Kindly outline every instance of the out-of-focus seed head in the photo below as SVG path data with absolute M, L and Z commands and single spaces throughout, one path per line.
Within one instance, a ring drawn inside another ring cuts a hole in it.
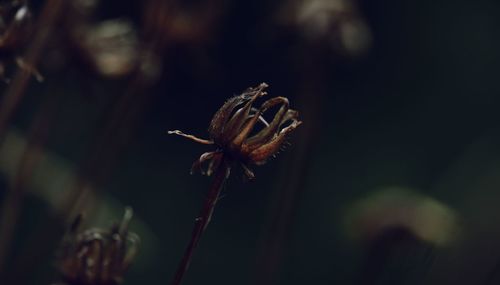
M 116 285 L 122 283 L 124 274 L 130 265 L 136 254 L 139 241 L 139 237 L 134 233 L 128 231 L 128 226 L 132 217 L 132 208 L 127 208 L 123 219 L 120 224 L 115 224 L 109 229 L 102 229 L 94 228 L 79 232 L 78 231 L 81 221 L 80 215 L 71 226 L 67 235 L 64 239 L 58 264 L 59 270 L 66 284 L 71 285 Z
M 10 1 L 0 1 L 0 79 L 7 82 L 11 81 L 7 78 L 6 74 L 10 66 L 14 64 L 25 71 L 35 76 L 38 81 L 43 81 L 42 75 L 38 72 L 34 66 L 24 60 L 20 53 L 25 47 L 31 38 L 34 30 L 33 19 L 32 14 L 26 1 L 20 0 L 12 0 Z

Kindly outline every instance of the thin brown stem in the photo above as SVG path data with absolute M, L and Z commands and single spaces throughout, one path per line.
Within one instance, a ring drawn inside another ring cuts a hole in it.
M 41 13 L 40 18 L 37 23 L 37 28 L 34 36 L 23 59 L 24 64 L 31 67 L 35 67 L 50 36 L 53 31 L 55 25 L 58 20 L 64 5 L 67 2 L 63 0 L 48 0 Z M 0 104 L 0 139 L 2 138 L 6 131 L 9 122 L 12 116 L 19 105 L 24 94 L 32 74 L 29 70 L 19 68 L 16 73 L 11 83 L 2 98 Z
M 191 239 L 185 251 L 177 270 L 171 285 L 179 285 L 181 282 L 188 268 L 194 252 L 202 236 L 210 221 L 223 186 L 229 174 L 230 168 L 229 164 L 224 155 L 221 159 L 220 163 L 215 172 L 214 178 L 208 193 L 207 197 L 198 217 L 195 220 L 195 224 L 192 232 Z
M 28 142 L 21 158 L 17 172 L 9 186 L 1 208 L 0 223 L 0 274 L 2 277 L 6 270 L 5 267 L 8 255 L 11 250 L 10 246 L 14 237 L 19 218 L 23 204 L 23 200 L 27 184 L 33 174 L 38 163 L 42 157 L 44 151 L 43 147 L 48 137 L 50 126 L 54 118 L 55 110 L 58 105 L 60 92 L 55 92 L 49 95 L 36 114 L 31 127 L 29 131 Z

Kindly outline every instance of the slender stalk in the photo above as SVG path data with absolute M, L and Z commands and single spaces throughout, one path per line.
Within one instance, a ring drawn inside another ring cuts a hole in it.
M 28 48 L 26 54 L 23 58 L 27 66 L 35 67 L 59 18 L 64 5 L 68 1 L 60 0 L 48 0 L 45 5 L 37 22 L 37 28 Z M 18 68 L 13 80 L 8 87 L 1 99 L 0 106 L 0 140 L 4 136 L 10 120 L 15 111 L 19 105 L 25 93 L 27 86 L 32 75 L 29 71 L 19 68 Z
M 42 157 L 43 151 L 43 147 L 49 134 L 50 125 L 54 117 L 54 111 L 58 104 L 58 96 L 61 94 L 56 92 L 49 97 L 40 108 L 36 115 L 29 132 L 28 143 L 21 158 L 17 172 L 6 193 L 0 212 L 0 276 L 5 275 L 7 257 L 11 250 L 11 245 L 22 208 L 26 185 L 33 174 L 38 163 Z
M 215 172 L 213 181 L 209 190 L 207 197 L 198 217 L 195 220 L 195 224 L 192 232 L 191 239 L 185 251 L 177 270 L 171 285 L 179 285 L 181 282 L 188 268 L 194 252 L 202 236 L 210 221 L 223 186 L 228 176 L 230 169 L 227 159 L 223 156 L 220 163 Z

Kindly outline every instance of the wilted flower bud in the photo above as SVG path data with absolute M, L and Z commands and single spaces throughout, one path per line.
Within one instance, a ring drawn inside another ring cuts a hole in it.
M 240 95 L 231 98 L 217 111 L 212 120 L 209 127 L 210 140 L 200 139 L 191 135 L 187 135 L 177 130 L 168 133 L 183 136 L 199 143 L 216 145 L 217 149 L 215 151 L 202 154 L 198 160 L 193 164 L 193 169 L 200 169 L 203 174 L 211 175 L 221 161 L 223 155 L 234 161 L 240 162 L 248 178 L 253 178 L 255 174 L 248 168 L 249 164 L 261 165 L 278 152 L 284 143 L 286 136 L 302 123 L 298 119 L 298 112 L 289 108 L 289 100 L 284 97 L 277 97 L 267 100 L 258 109 L 252 106 L 259 97 L 267 95 L 264 90 L 268 85 L 263 83 L 256 87 L 248 89 Z M 263 116 L 265 112 L 275 106 L 280 107 L 271 122 L 267 122 Z M 208 162 L 208 167 L 206 171 L 201 167 L 204 162 Z M 263 124 L 262 129 L 256 130 L 257 123 Z
M 73 224 L 68 234 L 64 239 L 59 260 L 59 269 L 65 282 L 69 285 L 114 285 L 122 283 L 124 274 L 128 268 L 136 254 L 139 241 L 139 237 L 134 233 L 128 232 L 128 225 L 132 217 L 132 209 L 127 207 L 122 223 L 113 225 L 110 229 L 100 229 L 94 228 L 81 232 L 77 232 L 81 219 L 81 215 Z

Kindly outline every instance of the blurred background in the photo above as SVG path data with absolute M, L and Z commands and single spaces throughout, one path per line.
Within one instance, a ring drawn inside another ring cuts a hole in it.
M 256 180 L 244 181 L 242 171 L 234 169 L 182 284 L 498 284 L 500 280 L 500 87 L 498 76 L 500 64 L 500 2 L 492 0 L 419 1 L 311 0 L 243 1 L 216 0 L 164 1 L 47 0 L 43 1 L 0 1 L 0 70 L 4 77 L 0 85 L 0 284 L 49 284 L 59 281 L 57 249 L 72 219 L 79 213 L 85 213 L 82 228 L 107 228 L 121 219 L 126 205 L 135 209 L 129 229 L 142 237 L 138 254 L 126 275 L 124 284 L 168 284 L 189 240 L 193 223 L 212 179 L 189 172 L 192 162 L 211 148 L 167 135 L 167 130 L 178 129 L 205 138 L 212 115 L 228 98 L 262 82 L 268 83 L 270 97 L 287 96 L 304 123 L 289 137 L 291 145 L 264 166 L 254 167 Z

